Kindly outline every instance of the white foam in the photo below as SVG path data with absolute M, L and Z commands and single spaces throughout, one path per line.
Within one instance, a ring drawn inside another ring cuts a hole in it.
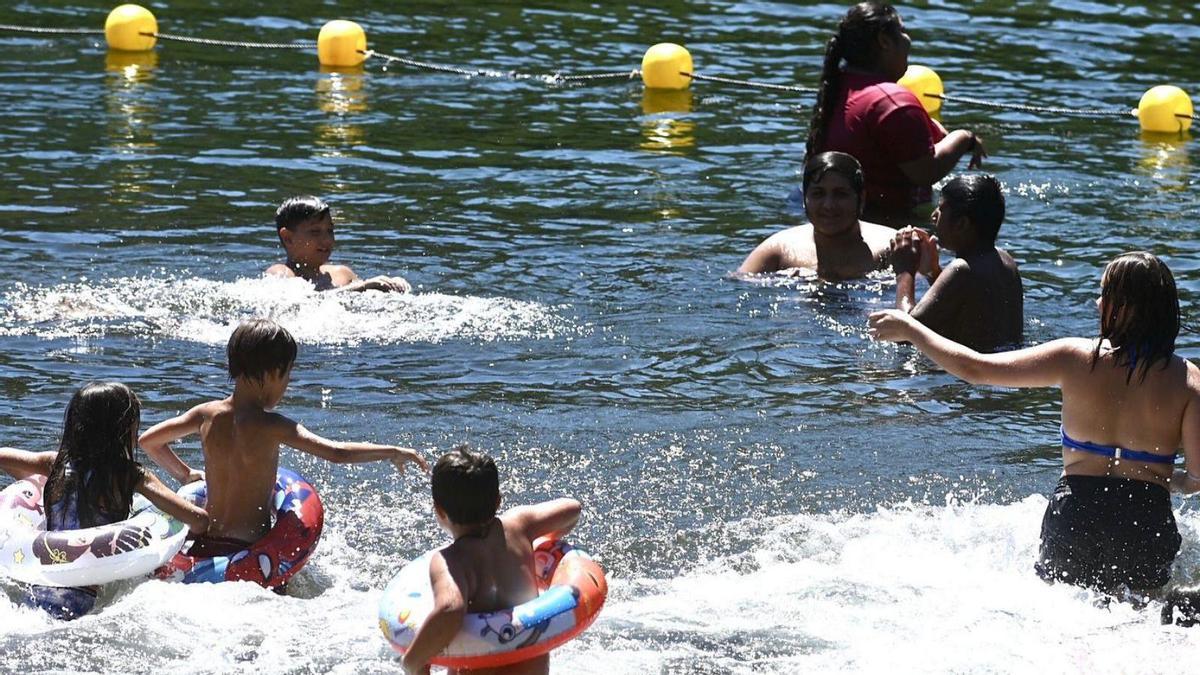
M 194 278 L 132 277 L 92 282 L 65 283 L 48 287 L 17 284 L 0 298 L 0 336 L 31 335 L 46 338 L 96 337 L 116 333 L 190 340 L 211 344 L 224 344 L 236 323 L 251 317 L 271 317 L 287 327 L 300 342 L 314 344 L 437 342 L 449 339 L 494 340 L 548 338 L 573 330 L 571 323 L 558 313 L 565 308 L 511 299 L 424 293 L 407 295 L 372 292 L 339 294 L 315 292 L 310 285 L 299 279 L 247 279 L 225 282 Z

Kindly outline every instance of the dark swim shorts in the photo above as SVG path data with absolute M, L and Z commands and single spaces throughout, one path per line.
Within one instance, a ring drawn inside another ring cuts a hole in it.
M 1037 573 L 1046 581 L 1060 581 L 1113 593 L 1124 587 L 1135 591 L 1162 587 L 1169 581 L 1173 562 L 1181 543 L 1167 488 L 1149 482 L 1122 478 L 1069 475 L 1061 478 L 1044 514 L 1039 559 L 1035 566 Z
M 28 587 L 28 593 L 23 604 L 43 610 L 55 618 L 61 620 L 72 620 L 80 617 L 91 611 L 97 599 L 97 590 L 93 587 L 52 587 L 35 585 Z

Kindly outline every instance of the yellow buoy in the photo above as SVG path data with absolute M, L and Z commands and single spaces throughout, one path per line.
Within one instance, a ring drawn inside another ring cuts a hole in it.
M 110 49 L 126 51 L 149 51 L 155 46 L 158 29 L 155 17 L 149 10 L 134 4 L 123 4 L 110 11 L 105 23 L 105 31 L 106 41 Z
M 1180 88 L 1168 85 L 1161 85 L 1152 88 L 1143 95 L 1138 106 L 1137 113 L 1141 127 L 1144 131 L 1160 133 L 1181 133 L 1189 128 L 1194 110 L 1190 97 Z
M 672 43 L 659 43 L 649 48 L 643 57 L 641 71 L 642 78 L 646 87 L 657 89 L 668 89 L 679 90 L 688 88 L 692 79 L 690 75 L 693 71 L 693 62 L 690 53 L 682 46 Z M 689 75 L 680 75 L 685 72 Z
M 318 38 L 318 56 L 320 65 L 338 67 L 351 67 L 361 65 L 367 56 L 363 52 L 368 48 L 364 29 L 355 22 L 343 20 L 334 20 L 327 23 L 321 28 Z
M 935 71 L 927 67 L 918 65 L 910 65 L 903 76 L 896 82 L 911 91 L 918 99 L 927 112 L 932 115 L 940 109 L 943 101 L 940 97 L 944 92 L 942 80 Z

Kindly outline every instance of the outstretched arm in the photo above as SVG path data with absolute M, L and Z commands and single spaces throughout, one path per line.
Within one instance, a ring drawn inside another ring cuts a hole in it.
M 781 252 L 777 239 L 773 235 L 766 240 L 759 244 L 747 257 L 736 271 L 739 274 L 756 274 L 780 271 Z
M 138 444 L 155 463 L 163 468 L 174 478 L 182 484 L 204 479 L 204 472 L 193 469 L 180 459 L 170 447 L 170 443 L 192 434 L 199 433 L 203 417 L 201 410 L 202 406 L 196 406 L 184 414 L 154 425 L 139 437 Z
M 1060 386 L 1066 372 L 1086 349 L 1084 340 L 1073 338 L 1060 339 L 1030 348 L 993 354 L 983 354 L 943 337 L 908 314 L 894 309 L 871 314 L 869 321 L 871 335 L 876 339 L 898 342 L 910 342 L 948 372 L 973 384 L 985 384 L 1012 387 L 1043 387 Z
M 982 141 L 972 132 L 964 130 L 955 130 L 934 145 L 934 153 L 897 165 L 909 180 L 918 185 L 931 185 L 944 177 L 952 171 L 961 157 L 969 153 L 971 157 L 967 169 L 979 168 L 987 154 Z
M 35 474 L 48 475 L 52 469 L 57 453 L 52 451 L 42 452 L 31 452 L 9 447 L 0 447 L 0 469 L 17 479 L 22 479 Z
M 469 593 L 464 574 L 452 572 L 452 565 L 447 562 L 442 553 L 438 552 L 432 556 L 429 573 L 433 594 L 434 607 L 418 630 L 402 661 L 405 674 L 429 673 L 429 662 L 449 644 L 461 629 L 466 612 L 465 595 Z
M 516 507 L 505 513 L 505 518 L 510 519 L 520 528 L 531 541 L 542 536 L 561 536 L 571 531 L 578 521 L 581 511 L 581 505 L 579 501 L 569 498 L 560 498 L 532 505 Z
M 181 497 L 171 490 L 149 470 L 143 470 L 143 479 L 137 490 L 148 498 L 151 503 L 165 513 L 181 521 L 187 525 L 192 534 L 200 535 L 206 532 L 210 524 L 210 519 L 206 511 L 200 507 Z
M 402 447 L 361 442 L 342 442 L 326 439 L 310 431 L 302 425 L 279 415 L 278 420 L 279 442 L 307 453 L 335 463 L 361 463 L 385 460 L 390 461 L 402 472 L 406 463 L 416 463 L 423 471 L 428 472 L 428 463 L 422 454 L 416 450 Z

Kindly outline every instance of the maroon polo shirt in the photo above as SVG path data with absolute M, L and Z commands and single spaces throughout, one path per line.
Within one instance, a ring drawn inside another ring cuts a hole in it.
M 931 186 L 914 184 L 904 175 L 899 165 L 934 153 L 934 144 L 945 135 L 931 119 L 915 96 L 910 91 L 881 75 L 846 69 L 842 74 L 840 90 L 835 99 L 834 108 L 822 151 L 840 151 L 852 155 L 861 163 L 864 172 L 867 211 L 894 214 L 906 214 L 918 205 L 931 200 Z

